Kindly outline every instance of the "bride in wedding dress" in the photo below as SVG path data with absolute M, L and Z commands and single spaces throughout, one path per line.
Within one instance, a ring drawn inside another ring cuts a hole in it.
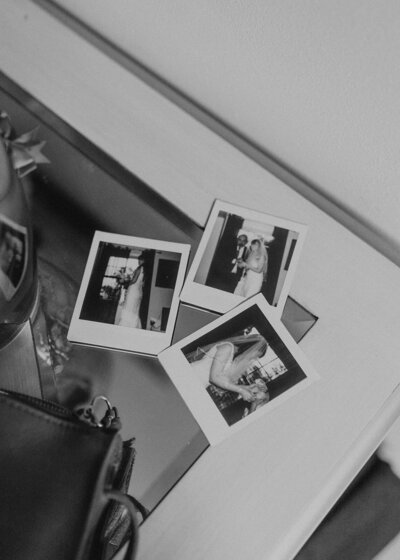
M 242 268 L 243 274 L 234 291 L 234 294 L 247 298 L 260 292 L 267 273 L 268 263 L 268 254 L 262 239 L 255 239 L 251 242 L 249 253 L 245 261 L 238 263 L 238 267 Z
M 228 391 L 238 394 L 244 401 L 251 402 L 260 400 L 260 389 L 256 384 L 250 385 L 239 385 L 239 379 L 246 372 L 253 362 L 265 354 L 268 345 L 264 337 L 259 335 L 241 335 L 229 338 L 204 347 L 198 347 L 196 351 L 187 357 L 196 376 L 204 387 L 211 385 L 223 392 Z M 261 396 L 265 400 L 265 390 Z
M 122 299 L 119 303 L 115 319 L 115 323 L 116 325 L 142 329 L 143 327 L 139 314 L 142 300 L 144 281 L 143 259 L 139 257 L 139 262 L 138 266 L 135 270 Z

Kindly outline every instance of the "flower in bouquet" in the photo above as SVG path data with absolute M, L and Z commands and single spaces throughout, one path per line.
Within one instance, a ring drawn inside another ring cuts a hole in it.
M 132 277 L 132 272 L 130 268 L 126 269 L 125 267 L 122 267 L 116 275 L 115 277 L 118 285 L 120 287 L 127 288 Z
M 133 272 L 131 268 L 122 267 L 116 275 L 115 277 L 117 282 L 117 287 L 120 291 L 120 295 L 119 302 L 120 305 L 124 303 L 126 296 L 127 289 L 131 280 L 133 276 Z

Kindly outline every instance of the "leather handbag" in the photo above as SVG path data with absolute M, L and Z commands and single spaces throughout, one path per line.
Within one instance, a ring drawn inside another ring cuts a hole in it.
M 134 560 L 138 538 L 138 508 L 143 518 L 147 513 L 136 500 L 126 494 L 125 489 L 130 477 L 134 453 L 132 442 L 123 442 L 119 433 L 121 427 L 117 411 L 107 401 L 107 411 L 102 420 L 98 421 L 91 406 L 76 413 L 55 403 L 0 389 L 0 555 L 3 560 L 99 560 L 110 558 L 128 537 L 130 539 L 123 560 Z M 130 518 L 130 528 L 126 526 L 126 519 Z

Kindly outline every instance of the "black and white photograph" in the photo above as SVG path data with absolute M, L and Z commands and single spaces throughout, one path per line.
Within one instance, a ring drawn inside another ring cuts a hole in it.
M 222 313 L 227 311 L 245 299 L 261 292 L 270 305 L 282 311 L 286 300 L 299 257 L 307 228 L 301 224 L 220 201 L 216 201 L 212 209 L 182 292 L 181 299 L 188 303 Z
M 0 214 L 0 304 L 2 300 L 6 302 L 10 301 L 18 289 L 24 276 L 27 262 L 27 232 L 26 228 L 16 223 L 5 216 Z
M 155 354 L 164 348 L 171 342 L 179 301 L 179 293 L 183 283 L 190 249 L 189 245 L 161 241 L 96 231 L 94 236 L 68 335 L 71 341 L 148 354 Z
M 254 421 L 317 379 L 317 375 L 295 342 L 261 294 L 257 294 L 239 305 L 234 309 L 159 354 L 159 360 L 172 380 L 211 444 L 216 444 L 230 434 Z

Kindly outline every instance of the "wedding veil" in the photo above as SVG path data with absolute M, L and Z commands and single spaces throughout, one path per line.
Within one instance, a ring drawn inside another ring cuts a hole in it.
M 262 272 L 264 279 L 265 280 L 268 268 L 268 252 L 263 239 L 258 237 L 252 240 L 250 244 L 256 241 L 258 241 L 258 248 L 259 246 L 258 252 L 260 256 L 264 258 L 264 263 L 263 267 Z
M 253 334 L 240 334 L 224 338 L 202 346 L 198 346 L 195 350 L 186 355 L 186 359 L 191 363 L 202 359 L 207 352 L 216 345 L 227 342 L 233 344 L 237 350 L 236 355 L 240 354 L 244 359 L 248 353 L 250 354 L 259 349 L 262 354 L 266 351 L 268 344 L 265 338 L 257 332 Z

